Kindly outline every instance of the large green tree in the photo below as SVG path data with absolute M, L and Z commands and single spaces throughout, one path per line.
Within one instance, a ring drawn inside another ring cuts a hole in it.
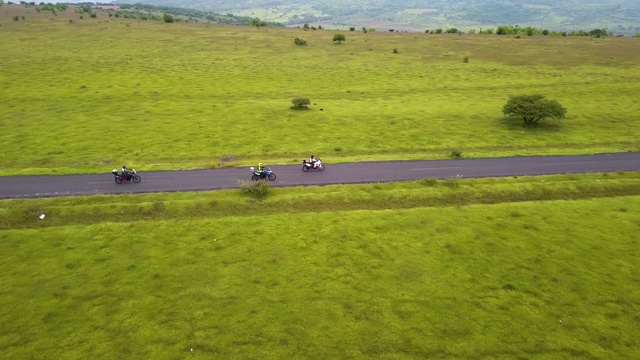
M 336 33 L 333 38 L 333 42 L 337 42 L 339 45 L 342 41 L 346 41 L 346 36 L 340 33 Z
M 544 95 L 536 94 L 531 95 L 526 95 L 512 96 L 503 107 L 503 114 L 506 116 L 512 116 L 521 118 L 527 126 L 535 126 L 542 120 L 548 118 L 564 118 L 566 114 L 566 109 L 558 101 L 546 99 Z

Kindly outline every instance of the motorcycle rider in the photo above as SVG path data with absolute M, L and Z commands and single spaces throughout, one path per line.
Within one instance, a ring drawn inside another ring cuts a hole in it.
M 263 170 L 264 172 L 263 163 L 261 162 L 258 163 L 257 172 L 260 177 L 264 177 Z
M 125 176 L 128 181 L 131 177 L 131 173 L 127 168 L 125 164 L 123 164 L 122 167 L 122 172 L 123 176 Z
M 316 168 L 316 164 L 317 160 L 313 154 L 310 157 L 309 162 L 312 167 L 312 168 Z

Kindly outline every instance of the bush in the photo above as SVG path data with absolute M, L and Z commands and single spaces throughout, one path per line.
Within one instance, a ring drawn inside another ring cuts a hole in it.
M 466 56 L 463 60 L 464 63 L 468 63 L 469 62 L 469 58 L 467 57 Z
M 300 46 L 305 46 L 307 45 L 307 41 L 299 38 L 295 38 L 294 41 L 295 45 Z
M 349 30 L 351 31 L 355 31 L 355 27 L 350 27 Z
M 420 184 L 424 185 L 425 186 L 433 186 L 437 185 L 437 179 L 435 178 L 425 178 L 421 180 L 420 179 Z
M 90 16 L 92 18 L 97 18 L 97 14 L 95 13 L 91 13 Z
M 335 34 L 333 38 L 333 42 L 337 42 L 339 45 L 342 41 L 346 41 L 346 38 L 344 34 L 338 33 L 339 34 Z
M 304 109 L 308 109 L 308 105 L 310 104 L 310 100 L 307 98 L 300 97 L 296 97 L 291 100 L 292 104 L 293 104 L 292 109 L 300 110 Z
M 163 21 L 166 23 L 171 23 L 175 22 L 175 18 L 170 14 L 164 13 L 163 16 Z
M 458 149 L 452 149 L 450 153 L 450 157 L 457 159 L 462 158 L 462 152 Z
M 448 178 L 444 180 L 445 184 L 446 185 L 453 188 L 459 186 L 460 181 L 462 177 L 460 175 L 456 175 L 458 176 Z
M 397 48 L 394 48 L 393 51 L 394 54 L 398 54 L 399 52 Z
M 264 199 L 269 194 L 270 190 L 270 184 L 266 181 L 257 181 L 241 180 L 239 183 L 240 188 L 243 193 L 247 194 L 256 199 L 260 201 Z

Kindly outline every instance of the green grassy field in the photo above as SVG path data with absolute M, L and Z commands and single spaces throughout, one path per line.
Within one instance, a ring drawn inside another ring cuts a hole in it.
M 39 358 L 186 358 L 300 359 L 359 358 L 412 359 L 421 358 L 634 359 L 639 357 L 640 289 L 638 249 L 640 229 L 640 173 L 618 173 L 502 179 L 463 179 L 455 186 L 446 181 L 277 189 L 260 203 L 236 190 L 205 193 L 83 197 L 0 201 L 0 252 L 3 256 L 0 265 L 0 351 L 6 359 Z M 576 198 L 581 193 L 589 195 L 585 200 L 523 201 Z M 36 218 L 41 210 L 48 215 L 43 221 Z M 400 200 L 419 197 L 409 205 Z M 389 204 L 387 209 L 379 204 L 381 198 Z
M 596 39 L 535 37 L 518 39 L 508 37 L 346 32 L 347 42 L 341 45 L 332 44 L 333 31 L 162 23 L 149 21 L 111 21 L 103 13 L 96 19 L 79 19 L 79 14 L 34 14 L 25 11 L 25 20 L 12 21 L 4 9 L 0 21 L 0 144 L 0 164 L 4 174 L 100 172 L 123 163 L 144 170 L 245 165 L 260 160 L 276 163 L 288 163 L 313 153 L 330 162 L 365 160 L 444 158 L 457 148 L 467 157 L 536 154 L 566 154 L 640 150 L 637 96 L 640 92 L 639 39 L 623 38 Z M 538 129 L 527 129 L 503 119 L 500 111 L 510 94 L 543 93 L 568 107 L 568 119 L 550 122 Z M 313 103 L 309 111 L 290 111 L 290 99 L 296 96 L 309 97 Z M 299 48 L 292 43 L 295 36 L 308 40 L 309 46 Z

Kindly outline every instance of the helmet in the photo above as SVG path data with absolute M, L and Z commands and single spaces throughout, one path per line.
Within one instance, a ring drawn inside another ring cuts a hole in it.
M 122 165 L 122 168 L 126 169 L 127 168 L 126 165 Z
M 257 165 L 262 166 L 263 164 L 261 162 Z
M 314 158 L 315 156 L 313 154 L 309 157 Z

